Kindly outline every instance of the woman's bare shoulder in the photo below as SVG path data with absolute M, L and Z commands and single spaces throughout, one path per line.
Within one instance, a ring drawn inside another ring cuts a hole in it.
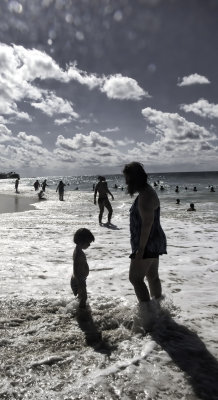
M 147 185 L 145 189 L 139 193 L 139 204 L 142 206 L 147 206 L 145 207 L 156 209 L 160 204 L 159 199 L 155 190 L 149 185 Z

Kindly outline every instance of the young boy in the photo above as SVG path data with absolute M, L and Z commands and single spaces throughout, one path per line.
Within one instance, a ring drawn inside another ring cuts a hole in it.
M 95 239 L 91 231 L 85 228 L 81 228 L 76 231 L 74 238 L 74 242 L 76 245 L 75 249 L 73 253 L 73 274 L 71 278 L 71 282 L 70 282 L 72 290 L 75 296 L 79 295 L 78 296 L 79 302 L 79 308 L 85 308 L 86 306 L 87 295 L 86 284 L 86 279 L 89 273 L 89 267 L 87 262 L 85 253 L 82 251 L 89 247 L 91 242 L 95 240 Z

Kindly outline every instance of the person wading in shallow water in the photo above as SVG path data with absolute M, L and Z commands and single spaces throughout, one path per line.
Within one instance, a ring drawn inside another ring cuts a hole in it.
M 62 201 L 64 200 L 64 186 L 65 188 L 66 184 L 64 184 L 62 180 L 60 181 L 59 182 L 57 186 L 56 191 L 57 192 L 58 190 L 59 194 L 59 200 Z
M 42 184 L 42 189 L 44 192 L 47 186 L 48 186 L 47 181 L 46 179 L 45 179 Z
M 73 255 L 73 274 L 71 278 L 70 285 L 71 283 L 71 288 L 75 296 L 79 295 L 78 296 L 79 304 L 79 308 L 86 308 L 87 294 L 86 280 L 89 274 L 89 267 L 87 261 L 86 256 L 83 250 L 86 250 L 95 239 L 91 231 L 85 228 L 79 228 L 76 232 L 74 236 L 74 241 L 76 245 Z
M 19 183 L 19 178 L 17 178 L 15 182 L 15 189 L 16 193 L 19 193 L 18 189 Z
M 130 229 L 132 253 L 130 256 L 131 260 L 130 266 L 129 277 L 130 281 L 134 287 L 135 292 L 139 302 L 148 302 L 152 296 L 157 299 L 161 298 L 162 290 L 158 272 L 159 262 L 159 255 L 167 254 L 166 247 L 166 237 L 160 224 L 160 203 L 156 192 L 147 182 L 147 175 L 142 165 L 137 162 L 133 162 L 124 166 L 123 173 L 126 181 L 128 193 L 132 196 L 136 193 L 138 194 L 130 210 Z M 144 281 L 145 276 L 148 281 L 150 293 Z
M 99 182 L 97 184 L 95 188 L 94 197 L 94 204 L 96 204 L 96 199 L 97 193 L 99 193 L 98 202 L 100 212 L 99 215 L 99 224 L 103 223 L 102 222 L 102 218 L 104 210 L 104 207 L 106 207 L 108 211 L 108 224 L 110 224 L 113 211 L 112 207 L 108 198 L 108 194 L 110 194 L 112 198 L 113 201 L 114 199 L 114 198 L 113 194 L 109 191 L 107 183 L 105 177 L 101 176 L 98 177 Z

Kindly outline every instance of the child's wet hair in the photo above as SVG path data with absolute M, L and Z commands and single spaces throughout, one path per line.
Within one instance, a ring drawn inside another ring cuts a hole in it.
M 74 243 L 76 244 L 80 244 L 86 242 L 90 242 L 95 241 L 94 235 L 91 232 L 91 231 L 85 228 L 81 228 L 77 230 L 74 235 Z

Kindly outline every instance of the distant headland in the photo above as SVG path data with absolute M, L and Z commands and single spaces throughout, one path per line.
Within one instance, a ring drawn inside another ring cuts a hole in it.
M 18 173 L 14 172 L 9 172 L 7 173 L 0 173 L 0 179 L 5 179 L 16 178 L 20 179 L 20 175 Z

